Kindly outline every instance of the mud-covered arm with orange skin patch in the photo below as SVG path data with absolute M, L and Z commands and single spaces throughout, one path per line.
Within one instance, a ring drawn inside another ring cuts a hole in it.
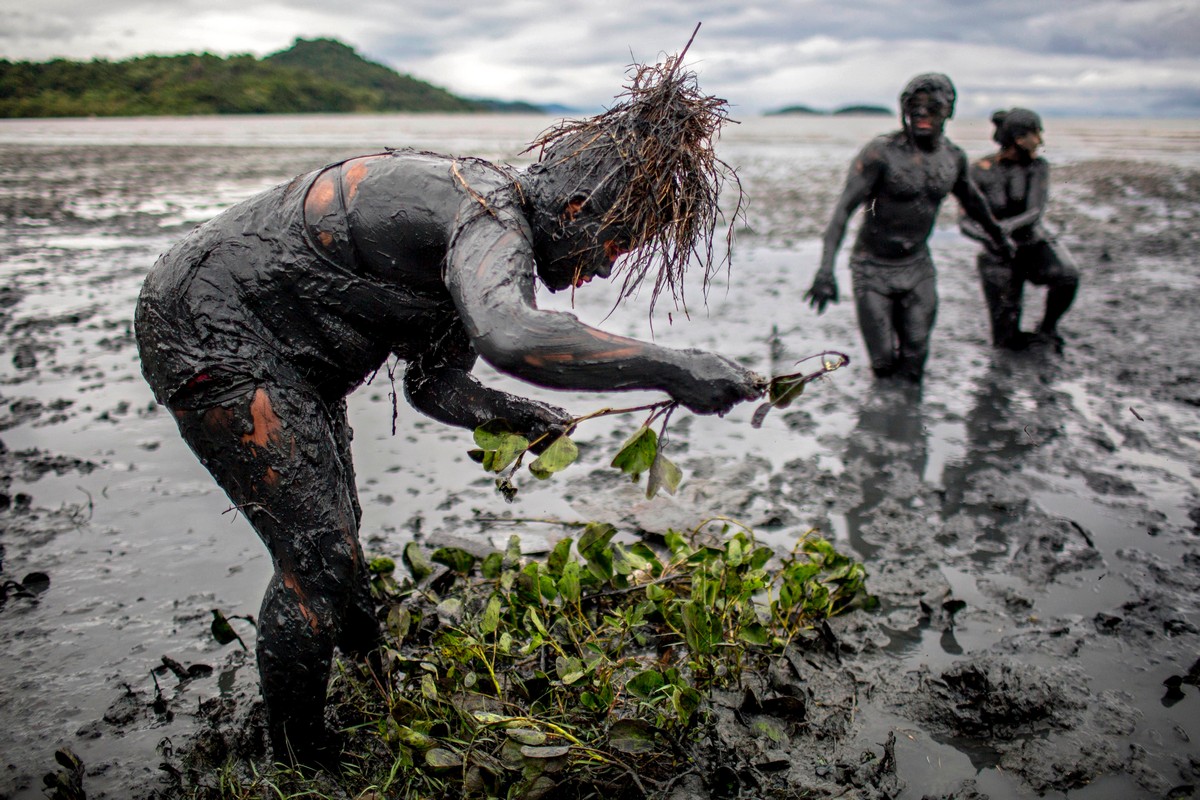
M 441 422 L 472 430 L 491 420 L 502 419 L 510 423 L 516 431 L 535 441 L 544 434 L 564 431 L 572 417 L 565 409 L 490 388 L 479 382 L 470 372 L 478 357 L 461 327 L 456 324 L 449 330 L 433 337 L 429 345 L 418 356 L 407 359 L 403 383 L 406 399 L 419 411 Z
M 537 309 L 535 298 L 535 272 L 531 230 L 517 207 L 509 206 L 486 213 L 466 209 L 456 230 L 443 276 L 476 352 L 497 369 L 534 384 L 551 388 L 588 391 L 659 390 L 697 413 L 723 413 L 739 402 L 760 396 L 755 375 L 719 355 L 697 350 L 677 350 L 607 333 L 586 325 L 570 314 Z
M 1007 232 L 1000 227 L 990 209 L 987 199 L 972 178 L 965 153 L 959 153 L 959 161 L 958 176 L 952 191 L 967 216 L 975 221 L 989 238 L 994 249 L 1010 258 L 1015 254 L 1016 248 Z

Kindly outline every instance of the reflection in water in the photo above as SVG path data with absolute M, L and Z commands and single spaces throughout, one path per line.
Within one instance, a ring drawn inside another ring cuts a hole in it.
M 856 427 L 850 437 L 844 458 L 847 472 L 858 476 L 862 497 L 859 503 L 845 513 L 850 544 L 865 559 L 869 559 L 880 547 L 869 541 L 870 525 L 881 503 L 888 498 L 917 497 L 927 457 L 927 430 L 924 419 L 920 387 L 904 381 L 879 380 L 869 397 L 863 401 Z
M 1057 369 L 1057 361 L 1036 352 L 1015 353 L 994 351 L 987 371 L 977 384 L 971 409 L 966 418 L 966 444 L 964 457 L 947 464 L 943 476 L 945 495 L 942 515 L 946 520 L 960 513 L 969 514 L 981 529 L 973 556 L 982 566 L 1009 550 L 1002 530 L 1014 498 L 1002 496 L 1002 482 L 995 479 L 1018 470 L 1035 450 L 1060 435 L 1062 422 L 1057 393 L 1048 388 Z

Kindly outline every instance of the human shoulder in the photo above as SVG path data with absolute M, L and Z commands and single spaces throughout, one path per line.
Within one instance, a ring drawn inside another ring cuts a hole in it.
M 861 149 L 860 154 L 860 158 L 867 158 L 876 160 L 881 159 L 885 156 L 887 152 L 896 148 L 903 140 L 903 131 L 883 134 L 876 136 L 867 142 Z M 900 140 L 897 139 L 897 134 L 900 134 Z
M 968 158 L 964 149 L 943 135 L 941 142 L 941 149 L 946 153 L 956 160 L 964 164 L 968 164 Z

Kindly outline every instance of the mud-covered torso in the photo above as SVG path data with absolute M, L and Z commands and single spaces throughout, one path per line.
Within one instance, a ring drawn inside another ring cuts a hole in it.
M 954 188 L 959 179 L 964 157 L 961 150 L 943 137 L 937 146 L 927 151 L 914 146 L 903 131 L 877 138 L 865 148 L 859 158 L 868 163 L 865 168 L 876 170 L 877 175 L 865 204 L 863 219 L 854 250 L 885 258 L 905 258 L 924 248 L 937 216 L 942 201 Z
M 1039 157 L 1026 163 L 991 156 L 972 164 L 970 176 L 983 194 L 994 217 L 998 220 L 1007 219 L 1021 215 L 1029 209 L 1031 185 L 1036 180 L 1048 180 L 1048 162 Z
M 176 350 L 187 348 L 198 372 L 220 363 L 237 364 L 238 371 L 253 372 L 265 360 L 253 354 L 266 353 L 290 365 L 327 395 L 336 397 L 352 389 L 394 353 L 406 360 L 451 337 L 467 337 L 441 275 L 450 241 L 462 208 L 474 202 L 467 186 L 477 191 L 507 191 L 502 175 L 472 162 L 406 150 L 348 160 L 299 177 L 240 204 L 194 230 L 160 259 L 143 292 L 148 326 L 179 329 L 178 335 L 165 333 L 159 338 L 180 340 Z M 164 380 L 175 383 L 186 378 L 182 373 Z

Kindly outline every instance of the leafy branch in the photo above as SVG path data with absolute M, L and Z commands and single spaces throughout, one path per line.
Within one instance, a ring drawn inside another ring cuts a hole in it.
M 474 430 L 476 447 L 467 454 L 490 472 L 497 473 L 496 488 L 511 503 L 518 491 L 515 478 L 529 452 L 537 454 L 527 468 L 538 480 L 544 480 L 574 463 L 579 457 L 578 447 L 570 437 L 579 425 L 590 420 L 613 415 L 650 412 L 645 421 L 624 443 L 610 463 L 636 483 L 643 473 L 647 475 L 646 496 L 650 500 L 661 490 L 674 495 L 682 479 L 682 470 L 663 453 L 667 439 L 667 427 L 672 414 L 679 404 L 671 399 L 627 408 L 606 408 L 571 419 L 562 431 L 546 433 L 532 440 L 515 430 L 507 420 L 492 420 Z M 822 359 L 816 370 L 781 375 L 761 381 L 760 392 L 768 400 L 757 408 L 752 418 L 752 426 L 758 429 L 771 408 L 784 408 L 793 402 L 811 382 L 850 363 L 849 355 L 834 351 L 826 351 L 795 362 L 800 364 L 815 358 Z

